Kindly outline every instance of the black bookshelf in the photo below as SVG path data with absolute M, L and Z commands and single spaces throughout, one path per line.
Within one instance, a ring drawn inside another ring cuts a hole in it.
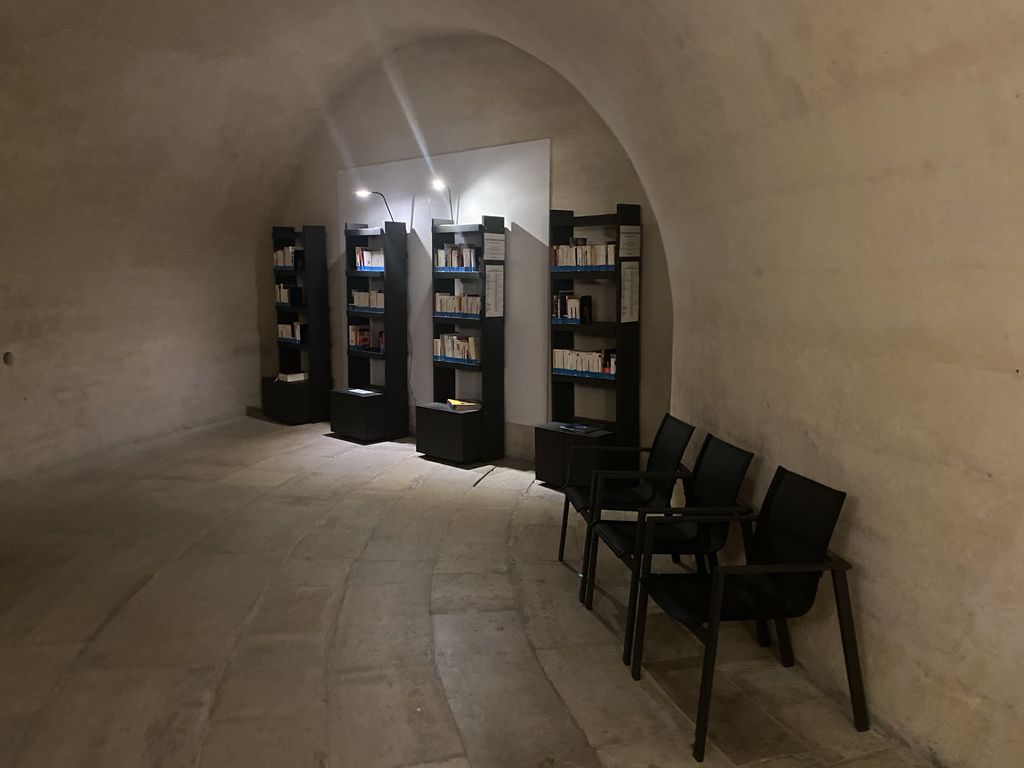
M 373 229 L 364 224 L 345 224 L 346 319 L 347 387 L 335 389 L 331 394 L 331 424 L 334 435 L 369 442 L 402 438 L 409 434 L 408 355 L 408 276 L 407 231 L 405 222 L 388 222 Z M 383 291 L 384 308 L 355 305 L 353 295 L 370 291 Z M 357 259 L 357 248 L 383 253 L 382 265 L 374 268 L 360 268 Z M 358 326 L 370 326 L 368 344 L 359 347 L 349 344 L 350 329 Z M 383 371 L 375 370 L 375 366 L 383 366 Z
M 269 418 L 291 425 L 328 420 L 331 383 L 330 344 L 326 254 L 326 229 L 322 226 L 303 226 L 300 230 L 290 227 L 272 227 L 273 249 L 275 253 L 291 250 L 291 265 L 274 265 L 275 309 L 278 328 L 283 325 L 293 328 L 298 324 L 298 338 L 283 338 L 279 329 L 276 343 L 280 376 L 264 378 L 261 383 L 261 399 L 263 412 Z M 282 380 L 284 376 L 306 374 L 305 380 L 289 381 Z M 279 300 L 282 288 L 288 292 L 288 301 Z
M 433 312 L 433 339 L 448 333 L 476 337 L 479 343 L 478 361 L 466 361 L 435 358 L 433 362 L 433 403 L 416 406 L 417 450 L 425 455 L 458 463 L 467 463 L 496 460 L 504 456 L 504 371 L 505 363 L 503 289 L 499 297 L 501 308 L 486 305 L 488 279 L 504 281 L 505 257 L 505 230 L 503 217 L 484 216 L 481 224 L 457 225 L 448 220 L 434 219 L 432 229 L 432 308 L 435 295 L 464 293 L 481 297 L 479 315 L 456 317 Z M 437 251 L 459 243 L 472 247 L 476 261 L 475 268 L 437 267 Z M 479 376 L 480 409 L 467 411 L 454 411 L 445 403 L 449 398 L 468 399 L 458 388 L 460 377 Z M 456 281 L 461 281 L 461 291 Z
M 586 316 L 583 323 L 552 318 L 550 328 L 551 360 L 555 350 L 590 349 L 599 346 L 616 351 L 616 369 L 614 374 L 576 374 L 550 367 L 551 422 L 535 428 L 535 464 L 537 479 L 558 486 L 566 484 L 570 448 L 576 445 L 639 445 L 640 403 L 640 343 L 639 298 L 641 215 L 639 205 L 618 204 L 614 213 L 578 217 L 572 210 L 552 210 L 550 216 L 550 244 L 553 250 L 558 246 L 568 246 L 581 239 L 615 243 L 614 265 L 556 265 L 554 255 L 550 267 L 550 291 L 553 298 L 565 291 L 584 295 L 587 286 L 610 286 L 615 295 L 614 315 L 605 312 L 606 319 L 599 321 Z M 611 419 L 591 417 L 577 408 L 577 394 L 580 387 L 593 387 L 614 390 L 614 413 Z M 571 424 L 589 426 L 593 430 L 585 433 L 568 431 L 564 427 Z M 585 478 L 597 465 L 573 466 Z M 602 314 L 595 306 L 591 314 L 598 316 Z M 614 465 L 602 463 L 603 469 Z

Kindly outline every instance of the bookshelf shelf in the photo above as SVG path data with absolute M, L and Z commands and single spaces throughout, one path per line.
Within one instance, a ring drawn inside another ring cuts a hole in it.
M 589 323 L 564 322 L 552 317 L 550 332 L 552 356 L 555 350 L 588 350 L 589 346 L 578 339 L 592 336 L 612 343 L 601 357 L 608 358 L 615 351 L 615 374 L 576 372 L 552 366 L 550 376 L 551 422 L 535 429 L 536 478 L 554 485 L 565 485 L 569 449 L 572 445 L 615 444 L 624 446 L 639 445 L 640 359 L 639 294 L 641 221 L 640 206 L 619 204 L 614 213 L 580 216 L 569 210 L 551 210 L 550 241 L 553 251 L 550 279 L 551 296 L 557 297 L 558 314 L 587 318 L 585 308 L 591 307 L 585 296 L 578 301 L 580 315 L 561 311 L 565 295 L 574 300 L 583 283 L 595 283 L 592 313 L 603 320 Z M 612 418 L 595 419 L 575 396 L 580 387 L 609 389 L 614 402 Z M 586 423 L 602 427 L 594 433 L 578 434 L 560 428 L 563 424 Z M 558 246 L 588 246 L 574 254 L 571 249 L 566 260 Z
M 577 323 L 561 323 L 557 322 L 553 319 L 551 324 L 553 332 L 562 333 L 571 333 L 582 335 L 601 337 L 614 337 L 617 332 L 617 324 L 613 322 Z
M 459 268 L 435 268 L 433 272 L 435 276 L 456 277 L 462 279 L 468 279 L 479 280 L 482 273 L 478 270 L 466 270 Z
M 445 220 L 434 219 L 432 229 L 432 250 L 435 256 L 432 272 L 433 294 L 480 296 L 481 313 L 434 312 L 432 320 L 434 339 L 463 327 L 462 336 L 474 336 L 477 347 L 475 363 L 454 358 L 433 358 L 433 402 L 416 406 L 417 450 L 425 455 L 457 463 L 469 463 L 494 460 L 504 456 L 504 316 L 487 316 L 488 307 L 484 306 L 487 285 L 505 266 L 505 234 L 504 217 L 483 216 L 482 223 L 457 225 Z M 454 412 L 445 402 L 451 398 L 479 400 L 480 409 Z M 438 250 L 442 253 L 441 261 L 466 266 L 448 267 L 439 265 Z M 480 393 L 479 397 L 466 398 L 463 388 Z M 455 307 L 465 306 L 461 298 Z
M 551 273 L 565 279 L 592 280 L 616 280 L 617 276 L 615 267 L 606 265 L 597 267 L 574 267 L 570 266 L 558 267 L 551 267 Z
M 349 347 L 347 351 L 348 354 L 357 357 L 362 357 L 372 359 L 385 359 L 385 353 L 377 350 Z
M 468 370 L 477 371 L 481 370 L 481 364 L 478 362 L 464 362 L 453 359 L 441 359 L 434 357 L 433 362 L 435 368 L 440 368 L 458 370 Z
M 578 374 L 561 371 L 553 371 L 551 375 L 552 381 L 579 385 L 614 386 L 618 383 L 614 375 L 591 374 L 589 375 L 581 373 Z
M 276 377 L 264 378 L 261 383 L 261 401 L 264 414 L 269 418 L 288 424 L 312 423 L 327 420 L 329 411 L 329 396 L 331 388 L 329 320 L 326 257 L 326 229 L 321 226 L 305 226 L 300 229 L 289 227 L 273 227 L 271 235 L 275 259 L 273 269 L 276 298 L 274 308 L 278 325 L 288 327 L 297 338 L 276 337 L 278 371 L 283 374 L 306 372 L 307 380 L 293 382 L 281 381 Z M 282 266 L 278 260 L 288 260 L 291 264 Z
M 331 392 L 331 424 L 334 435 L 367 442 L 404 438 L 409 432 L 408 359 L 407 325 L 408 309 L 408 275 L 407 232 L 406 223 L 389 221 L 376 228 L 361 223 L 345 225 L 345 247 L 344 256 L 347 302 L 347 337 L 361 329 L 369 336 L 369 346 L 347 346 L 347 386 Z M 383 308 L 363 306 L 353 302 L 353 292 L 383 291 Z
M 346 277 L 363 277 L 381 279 L 386 279 L 386 274 L 385 270 L 359 270 L 351 269 L 346 271 Z

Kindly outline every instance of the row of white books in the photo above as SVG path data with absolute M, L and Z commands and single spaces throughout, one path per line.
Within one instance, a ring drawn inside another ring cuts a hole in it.
M 439 338 L 433 339 L 434 357 L 452 358 L 469 362 L 475 362 L 479 360 L 479 339 L 474 336 L 461 336 L 454 334 L 441 334 Z
M 288 246 L 274 251 L 274 267 L 295 267 L 295 251 L 297 250 L 295 246 Z
M 476 295 L 436 293 L 434 297 L 434 313 L 451 313 L 479 315 L 481 310 L 481 297 Z
M 612 349 L 585 351 L 562 349 L 553 349 L 552 354 L 552 368 L 588 374 L 597 374 L 612 375 L 616 374 L 616 351 Z
M 581 245 L 559 245 L 551 246 L 551 266 L 607 266 L 615 264 L 616 256 L 616 244 L 613 242 L 605 244 Z
M 475 270 L 477 266 L 476 248 L 470 244 L 463 243 L 459 244 L 446 244 L 443 249 L 437 249 L 435 260 L 435 268 L 462 268 Z
M 278 337 L 284 339 L 289 339 L 297 341 L 303 341 L 302 328 L 303 324 L 298 322 L 290 323 L 278 323 Z
M 357 247 L 355 249 L 356 269 L 383 269 L 384 265 L 384 249 L 372 249 Z
M 383 290 L 371 290 L 367 291 L 351 291 L 352 300 L 351 302 L 354 307 L 384 309 L 385 305 L 385 296 Z

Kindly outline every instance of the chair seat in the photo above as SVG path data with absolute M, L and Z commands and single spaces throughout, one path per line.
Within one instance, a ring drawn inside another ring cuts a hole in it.
M 652 490 L 647 483 L 632 483 L 628 484 L 607 484 L 603 489 L 601 508 L 609 510 L 637 510 L 650 503 L 653 495 Z M 563 491 L 570 504 L 589 521 L 590 493 L 590 488 L 583 486 L 566 486 Z
M 663 525 L 658 527 L 653 550 L 655 554 L 689 554 L 704 553 L 708 551 L 705 542 L 707 538 L 696 523 L 681 523 L 677 525 Z M 635 555 L 635 540 L 637 523 L 632 521 L 601 521 L 594 526 L 595 532 L 609 547 L 618 558 Z
M 805 585 L 812 579 L 815 587 L 821 573 L 792 575 L 766 574 L 729 576 L 725 580 L 721 617 L 722 621 L 736 621 L 784 618 L 796 618 L 807 613 L 813 603 L 813 589 L 809 600 L 798 594 L 802 590 L 793 590 L 794 577 L 802 579 Z M 650 597 L 672 618 L 691 627 L 708 622 L 712 590 L 713 574 L 651 574 L 644 581 Z

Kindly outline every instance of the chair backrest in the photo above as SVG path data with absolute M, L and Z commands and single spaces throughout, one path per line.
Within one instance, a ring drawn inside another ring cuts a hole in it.
M 695 462 L 691 478 L 686 484 L 686 507 L 730 507 L 736 504 L 743 480 L 754 454 L 737 447 L 708 433 Z M 698 534 L 700 542 L 697 546 L 703 551 L 711 553 L 716 552 L 724 546 L 729 536 L 730 528 L 729 523 L 710 523 L 699 526 Z
M 694 427 L 666 413 L 659 427 L 651 447 L 646 467 L 646 471 L 669 472 L 677 471 L 688 443 L 695 431 Z M 651 481 L 651 506 L 667 506 L 670 500 L 674 483 L 673 479 Z
M 742 483 L 754 454 L 737 447 L 708 433 L 702 445 L 694 466 L 691 478 L 687 486 L 686 506 L 701 507 L 727 507 L 735 505 Z
M 756 523 L 751 550 L 748 554 L 748 561 L 753 564 L 817 563 L 825 560 L 833 532 L 847 493 L 830 488 L 779 466 L 768 490 Z M 773 576 L 775 598 L 789 617 L 801 616 L 811 609 L 822 572 L 805 574 L 777 574 Z

